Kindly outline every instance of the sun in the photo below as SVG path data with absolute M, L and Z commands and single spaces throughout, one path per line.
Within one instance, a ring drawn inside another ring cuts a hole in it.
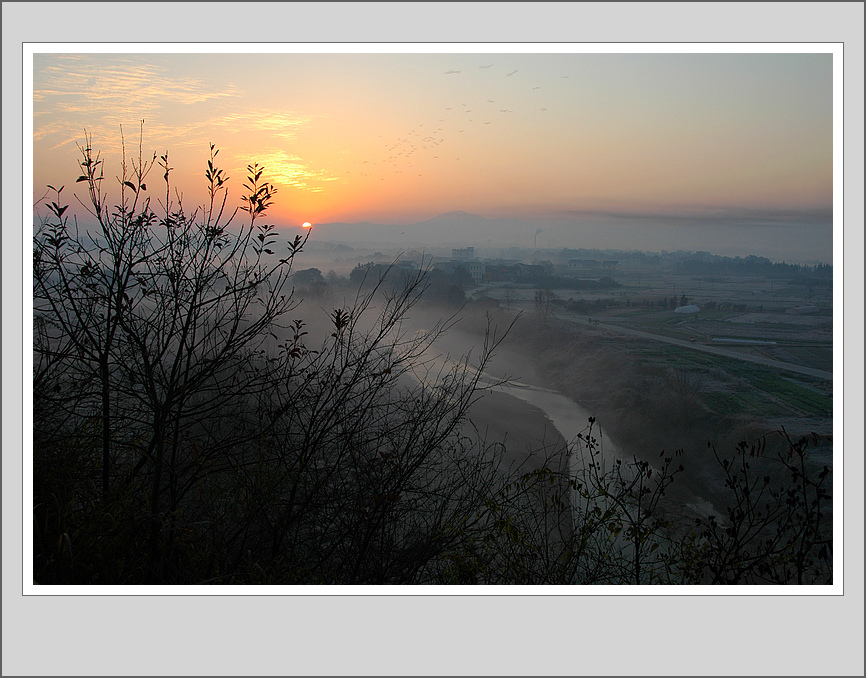
M 305 222 L 302 224 L 302 228 L 307 229 L 311 228 L 312 224 L 309 222 Z

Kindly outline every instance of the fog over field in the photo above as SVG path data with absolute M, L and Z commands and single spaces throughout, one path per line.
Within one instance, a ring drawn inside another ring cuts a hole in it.
M 474 246 L 478 249 L 492 251 L 507 247 L 554 249 L 566 248 L 662 251 L 704 251 L 727 256 L 759 256 L 792 263 L 833 263 L 833 227 L 832 212 L 816 213 L 760 211 L 752 213 L 691 214 L 591 213 L 530 218 L 490 218 L 458 211 L 439 215 L 414 223 L 325 223 L 316 225 L 317 237 L 327 242 L 352 244 L 356 246 L 391 247 L 396 244 L 418 248 L 437 248 Z
M 590 294 L 595 310 L 574 316 L 563 303 L 569 294 L 572 301 L 582 296 L 579 290 L 556 290 L 559 311 L 577 323 L 540 319 L 537 301 L 532 303 L 532 294 L 551 282 L 535 284 L 515 278 L 465 284 L 466 302 L 458 308 L 427 305 L 415 309 L 404 319 L 404 330 L 411 333 L 431 327 L 443 317 L 453 315 L 457 322 L 431 346 L 428 356 L 457 358 L 479 353 L 481 319 L 494 311 L 501 325 L 518 315 L 513 333 L 523 337 L 529 328 L 540 323 L 549 335 L 547 350 L 563 345 L 555 360 L 535 353 L 535 347 L 521 339 L 503 344 L 486 369 L 491 376 L 508 379 L 511 384 L 496 390 L 523 403 L 496 401 L 501 410 L 486 408 L 480 421 L 487 431 L 525 442 L 530 428 L 537 446 L 545 447 L 544 430 L 533 421 L 540 411 L 548 423 L 547 434 L 574 443 L 576 434 L 586 427 L 588 416 L 606 415 L 599 420 L 609 448 L 623 459 L 653 459 L 664 449 L 688 448 L 688 470 L 671 491 L 694 511 L 724 513 L 723 478 L 718 475 L 713 461 L 701 452 L 710 443 L 733 448 L 740 438 L 769 433 L 783 425 L 795 436 L 815 431 L 829 434 L 832 430 L 830 411 L 819 408 L 812 414 L 781 404 L 751 411 L 706 410 L 712 388 L 748 393 L 750 387 L 742 380 L 711 387 L 716 372 L 689 361 L 697 349 L 721 340 L 706 335 L 689 349 L 672 349 L 678 382 L 650 381 L 644 397 L 656 403 L 625 410 L 615 404 L 618 390 L 629 389 L 648 364 L 641 354 L 653 348 L 653 342 L 615 334 L 603 340 L 586 332 L 581 324 L 591 317 L 623 326 L 641 327 L 641 323 L 621 314 L 627 310 L 624 295 L 636 306 L 640 297 L 651 298 L 656 309 L 661 295 L 675 289 L 676 305 L 682 305 L 679 294 L 695 298 L 698 304 L 729 305 L 726 321 L 708 331 L 721 331 L 728 326 L 739 337 L 784 337 L 785 350 L 766 338 L 753 340 L 768 345 L 763 354 L 778 357 L 793 370 L 805 363 L 792 355 L 800 337 L 814 357 L 832 349 L 832 288 L 798 288 L 754 272 L 720 278 L 708 263 L 704 274 L 692 264 L 686 277 L 677 272 L 683 261 L 691 261 L 696 254 L 681 250 L 665 256 L 631 247 L 632 239 L 622 238 L 609 250 L 580 250 L 600 260 L 639 255 L 653 264 L 619 262 L 609 276 L 624 283 L 609 291 Z M 459 212 L 411 226 L 358 226 L 366 233 L 387 233 L 389 228 L 400 228 L 409 245 L 405 250 L 384 239 L 365 243 L 313 243 L 301 266 L 310 261 L 322 269 L 343 274 L 350 264 L 405 262 L 420 264 L 421 257 L 433 258 L 432 267 L 453 265 L 445 244 L 480 243 L 460 235 L 484 226 L 484 220 Z M 567 282 L 589 272 L 576 273 L 566 265 L 569 251 L 550 248 L 485 247 L 477 244 L 473 253 L 491 266 L 506 253 L 528 264 L 548 257 L 560 263 L 547 265 Z M 707 311 L 691 316 L 676 316 L 665 297 L 665 308 L 650 312 L 668 326 L 676 320 L 685 328 L 684 339 L 698 328 Z M 432 224 L 438 227 L 428 233 L 448 232 L 447 225 L 453 226 L 453 240 L 418 242 L 412 236 L 421 236 Z M 727 261 L 747 262 L 753 238 L 748 244 L 731 242 L 730 250 L 739 254 Z M 589 356 L 568 353 L 568 341 L 583 341 Z M 747 339 L 735 339 L 745 345 L 737 355 L 742 361 L 754 358 Z M 809 301 L 818 302 L 808 316 L 791 313 Z M 686 390 L 675 395 L 677 403 L 672 412 L 671 387 L 675 382 Z M 759 306 L 768 316 L 757 321 L 763 329 L 756 334 L 754 315 Z M 832 455 L 827 447 L 815 458 L 832 466 Z M 726 261 L 712 253 L 702 252 L 698 259 Z M 329 298 L 328 302 L 345 301 L 346 290 Z M 828 383 L 808 386 L 829 395 Z M 582 384 L 569 389 L 565 383 L 572 376 Z M 558 397 L 573 408 L 571 415 L 559 404 Z M 831 362 L 813 362 L 831 373 Z M 773 292 L 756 294 L 757 287 L 774 288 Z M 667 411 L 670 415 L 658 417 L 649 413 Z M 666 328 L 658 339 L 671 335 Z M 732 365 L 750 365 L 733 359 Z M 595 395 L 581 400 L 579 393 Z M 814 327 L 825 328 L 815 336 Z M 801 300 L 789 295 L 805 294 Z M 527 416 L 514 416 L 521 409 Z M 763 396 L 779 397 L 771 391 Z M 780 264 L 784 255 L 773 259 Z M 798 412 L 799 420 L 790 417 Z

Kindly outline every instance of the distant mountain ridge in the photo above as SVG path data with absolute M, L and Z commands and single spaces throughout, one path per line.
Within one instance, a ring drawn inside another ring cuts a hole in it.
M 772 223 L 757 219 L 677 218 L 655 215 L 630 215 L 626 218 L 605 213 L 546 216 L 541 214 L 536 218 L 490 218 L 455 209 L 421 221 L 396 224 L 334 222 L 314 225 L 314 239 L 379 249 L 398 247 L 433 247 L 446 248 L 474 246 L 483 250 L 513 247 L 547 249 L 571 248 L 655 251 L 704 251 L 727 256 L 758 255 L 774 260 L 803 263 L 832 262 L 833 223 L 801 221 Z
M 418 242 L 446 244 L 481 244 L 493 239 L 500 245 L 504 240 L 527 241 L 526 232 L 530 230 L 534 233 L 534 226 L 517 219 L 489 218 L 458 210 L 443 213 L 422 221 L 400 224 L 381 224 L 369 222 L 337 222 L 316 224 L 315 228 L 320 237 L 348 242 L 357 242 L 366 241 L 388 243 L 405 243 Z

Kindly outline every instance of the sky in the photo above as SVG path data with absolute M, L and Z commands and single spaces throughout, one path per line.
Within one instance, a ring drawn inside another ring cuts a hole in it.
M 33 60 L 34 203 L 49 185 L 75 187 L 79 145 L 87 132 L 109 167 L 118 167 L 121 127 L 128 153 L 137 154 L 140 120 L 144 120 L 142 147 L 147 158 L 168 151 L 175 179 L 189 205 L 203 203 L 209 143 L 221 149 L 217 160 L 231 178 L 229 205 L 237 204 L 247 165 L 257 161 L 278 191 L 268 217 L 279 227 L 332 222 L 411 223 L 456 209 L 491 218 L 558 219 L 589 214 L 654 219 L 713 216 L 736 219 L 815 221 L 826 240 L 833 207 L 833 100 L 832 55 L 781 53 L 494 53 L 173 53 L 38 53 Z M 158 168 L 149 177 L 154 198 L 165 194 Z

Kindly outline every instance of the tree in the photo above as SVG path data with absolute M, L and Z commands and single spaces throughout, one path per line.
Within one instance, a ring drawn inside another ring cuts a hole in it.
M 814 471 L 809 469 L 808 447 L 818 440 L 816 436 L 792 440 L 783 429 L 780 433 L 784 443 L 782 450 L 768 454 L 766 438 L 751 444 L 740 442 L 733 457 L 723 457 L 709 444 L 714 457 L 724 472 L 725 485 L 730 492 L 731 502 L 722 516 L 711 515 L 696 519 L 695 528 L 678 545 L 676 560 L 684 570 L 683 578 L 694 583 L 717 584 L 832 584 L 832 525 L 826 512 L 832 504 L 828 488 L 830 470 L 826 465 Z
M 218 150 L 211 144 L 206 174 L 209 203 L 188 213 L 180 200 L 172 201 L 168 153 L 143 162 L 141 151 L 129 169 L 124 147 L 117 205 L 110 206 L 102 163 L 88 136 L 80 148 L 87 209 L 96 222 L 96 233 L 81 233 L 76 222 L 70 225 L 60 188 L 34 238 L 34 315 L 40 339 L 36 346 L 37 364 L 45 367 L 36 374 L 35 433 L 39 445 L 49 446 L 55 434 L 77 435 L 67 422 L 95 421 L 102 432 L 102 501 L 106 504 L 146 476 L 151 576 L 159 580 L 163 573 L 155 571 L 163 548 L 171 548 L 178 507 L 208 464 L 254 434 L 240 420 L 228 421 L 223 414 L 246 398 L 270 387 L 253 360 L 295 304 L 288 282 L 293 260 L 305 242 L 299 236 L 289 242 L 287 256 L 277 258 L 273 226 L 261 222 L 277 190 L 262 179 L 263 168 L 250 164 L 241 199 L 249 220 L 234 230 L 230 227 L 239 209 L 226 213 L 227 175 L 214 164 Z M 147 195 L 146 177 L 156 161 L 163 172 L 165 200 L 158 215 Z
M 407 273 L 384 267 L 350 306 L 333 310 L 331 334 L 315 349 L 308 347 L 304 320 L 286 318 L 298 306 L 291 289 L 292 267 L 306 240 L 296 236 L 279 255 L 274 225 L 261 223 L 277 192 L 256 163 L 249 166 L 239 209 L 227 210 L 227 176 L 216 164 L 217 149 L 211 144 L 206 173 L 209 203 L 190 212 L 172 194 L 169 153 L 127 166 L 124 152 L 117 204 L 111 208 L 101 162 L 88 137 L 81 149 L 82 182 L 96 231 L 83 233 L 69 218 L 58 188 L 34 237 L 34 518 L 36 571 L 45 583 L 249 581 L 266 570 L 273 581 L 404 582 L 427 576 L 441 554 L 472 535 L 484 518 L 465 521 L 497 480 L 490 452 L 464 435 L 466 410 L 477 396 L 483 368 L 500 338 L 490 335 L 474 365 L 455 360 L 443 372 L 424 374 L 422 355 L 450 323 L 406 338 L 402 323 L 425 289 L 427 271 Z M 156 211 L 147 195 L 147 175 L 156 163 L 163 172 L 165 199 Z M 95 492 L 93 455 L 99 449 L 101 491 Z M 69 568 L 57 550 L 58 536 L 70 555 Z M 232 226 L 241 209 L 247 222 Z
M 320 270 L 315 267 L 310 269 L 300 270 L 294 273 L 292 281 L 301 294 L 305 296 L 316 297 L 320 297 L 327 294 L 330 289 L 329 284 L 322 275 Z
M 552 312 L 552 304 L 556 296 L 554 292 L 547 288 L 536 290 L 534 297 L 535 303 L 535 308 L 543 324 L 546 325 Z
M 503 300 L 505 304 L 506 309 L 510 310 L 512 304 L 515 300 L 516 296 L 514 289 L 511 285 L 506 285 L 503 289 Z
M 325 280 L 322 275 L 320 270 L 316 268 L 309 268 L 311 269 L 300 270 L 294 273 L 293 281 L 296 285 L 303 286 L 311 286 L 319 284 L 324 284 Z

